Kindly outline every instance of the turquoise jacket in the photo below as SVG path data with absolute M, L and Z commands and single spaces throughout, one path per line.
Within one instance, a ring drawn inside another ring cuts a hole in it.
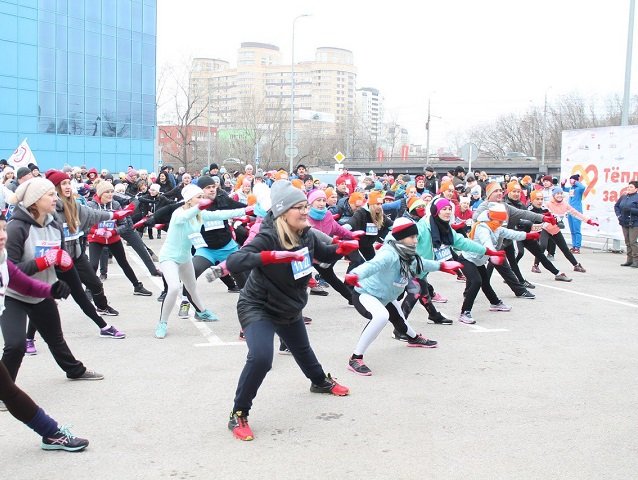
M 376 298 L 384 305 L 396 300 L 403 292 L 408 283 L 409 279 L 402 276 L 400 270 L 400 263 L 399 256 L 395 249 L 390 245 L 386 243 L 376 252 L 375 257 L 352 270 L 351 273 L 358 275 L 361 287 L 355 287 L 355 291 L 361 294 L 368 294 Z M 422 260 L 424 272 L 439 271 L 439 261 L 428 260 Z M 413 270 L 417 265 L 415 260 L 412 265 Z
M 205 221 L 221 221 L 240 216 L 245 215 L 245 208 L 227 210 L 201 211 L 196 207 L 186 209 L 179 207 L 172 213 L 168 234 L 159 256 L 160 263 L 169 260 L 178 263 L 185 263 L 192 260 L 191 250 L 191 246 L 199 247 L 193 244 L 191 236 L 196 236 L 203 243 L 203 239 L 200 232 L 202 226 Z M 200 217 L 196 216 L 201 213 Z
M 417 254 L 424 260 L 434 260 L 434 249 L 433 249 L 429 218 L 422 217 L 417 224 L 418 232 Z M 454 240 L 452 247 L 456 250 L 468 252 L 483 255 L 485 254 L 486 247 L 457 233 L 453 230 L 452 232 Z M 428 272 L 421 276 L 424 277 Z

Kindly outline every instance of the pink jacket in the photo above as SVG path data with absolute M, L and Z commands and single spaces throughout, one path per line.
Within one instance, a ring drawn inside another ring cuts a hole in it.
M 342 226 L 333 218 L 332 214 L 328 211 L 322 220 L 316 220 L 308 216 L 308 221 L 310 226 L 332 237 L 337 236 L 342 239 L 353 239 L 351 232 Z

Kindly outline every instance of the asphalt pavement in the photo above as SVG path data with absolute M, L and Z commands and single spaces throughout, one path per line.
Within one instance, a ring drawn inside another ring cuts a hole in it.
M 92 442 L 83 453 L 42 452 L 37 435 L 5 412 L 0 412 L 0 453 L 2 478 L 101 479 L 285 478 L 417 479 L 634 479 L 638 468 L 637 351 L 638 269 L 619 267 L 625 256 L 585 249 L 579 258 L 588 273 L 575 273 L 559 253 L 555 264 L 575 279 L 570 283 L 555 282 L 550 273 L 532 274 L 529 253 L 522 259 L 522 271 L 535 286 L 536 300 L 517 299 L 496 275 L 491 283 L 512 312 L 488 312 L 489 302 L 480 293 L 473 312 L 477 325 L 435 325 L 427 323 L 425 310 L 418 306 L 409 319 L 415 330 L 439 342 L 438 349 L 409 348 L 392 338 L 389 324 L 364 357 L 374 375 L 362 378 L 345 369 L 365 320 L 332 289 L 327 297 L 311 296 L 305 314 L 314 319 L 308 329 L 314 349 L 325 370 L 352 389 L 349 397 L 309 393 L 309 383 L 290 356 L 275 355 L 273 368 L 264 381 L 251 412 L 250 423 L 256 438 L 251 442 L 236 441 L 226 426 L 237 382 L 248 349 L 238 338 L 239 327 L 235 309 L 237 294 L 228 293 L 223 283 L 199 279 L 200 292 L 221 320 L 211 324 L 178 318 L 175 306 L 165 340 L 154 339 L 154 327 L 159 317 L 161 282 L 150 275 L 129 248 L 127 254 L 152 297 L 133 296 L 133 288 L 114 263 L 105 284 L 108 299 L 121 316 L 106 319 L 128 334 L 126 340 L 100 339 L 97 328 L 70 299 L 60 302 L 65 338 L 78 359 L 106 376 L 102 382 L 71 382 L 57 366 L 40 338 L 36 342 L 39 354 L 24 359 L 17 381 L 49 414 Z M 456 321 L 464 287 L 452 276 L 435 272 L 430 278 L 436 289 L 450 301 L 437 306 Z M 160 240 L 145 241 L 159 251 Z M 345 273 L 345 263 L 339 262 L 337 272 Z

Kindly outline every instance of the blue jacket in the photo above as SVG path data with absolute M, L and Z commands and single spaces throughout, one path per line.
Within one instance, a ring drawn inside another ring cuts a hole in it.
M 633 194 L 623 194 L 618 200 L 614 206 L 614 210 L 620 225 L 624 227 L 638 227 L 638 192 Z
M 569 197 L 569 205 L 581 212 L 583 211 L 582 204 L 582 200 L 584 192 L 586 188 L 582 183 L 577 181 L 573 186 L 563 187 L 563 190 L 568 193 Z

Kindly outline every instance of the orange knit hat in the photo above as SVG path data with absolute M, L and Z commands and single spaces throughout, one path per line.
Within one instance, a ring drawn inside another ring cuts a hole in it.
M 326 195 L 327 199 L 328 198 L 334 195 L 335 193 L 334 189 L 330 187 L 327 187 L 324 191 Z
M 299 179 L 293 179 L 291 182 L 292 186 L 301 190 L 303 190 L 304 186 L 304 183 Z
M 374 204 L 382 204 L 383 202 L 383 196 L 382 192 L 377 191 L 373 191 L 369 193 L 368 198 L 368 203 L 369 205 Z
M 351 207 L 358 207 L 362 206 L 365 202 L 365 199 L 363 194 L 359 192 L 354 192 L 349 196 L 348 201 Z
M 539 190 L 532 190 L 530 194 L 530 200 L 533 201 L 540 197 L 542 197 L 542 192 Z
M 253 194 L 248 194 L 247 197 L 247 204 L 250 206 L 256 204 L 257 200 L 256 196 Z
M 519 181 L 513 180 L 507 184 L 507 193 L 511 192 L 515 187 L 520 186 L 518 182 Z
M 450 181 L 444 181 L 446 182 L 442 182 L 440 186 L 440 192 L 438 193 L 441 193 L 448 190 L 450 186 L 453 186 L 453 183 Z

